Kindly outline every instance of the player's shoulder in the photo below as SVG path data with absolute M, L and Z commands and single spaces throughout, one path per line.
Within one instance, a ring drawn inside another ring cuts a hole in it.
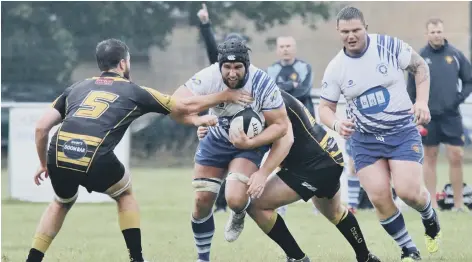
M 203 79 L 201 78 L 203 78 L 208 81 L 210 79 L 217 78 L 220 73 L 219 64 L 217 63 L 215 63 L 211 65 L 202 69 L 194 75 L 194 77 Z
M 447 43 L 447 47 L 448 51 L 459 56 L 464 56 L 463 52 L 457 48 L 453 45 L 448 42 Z
M 303 66 L 311 67 L 311 64 L 303 60 L 297 58 L 295 61 L 294 65 L 298 65 Z
M 327 73 L 331 72 L 335 70 L 339 70 L 342 66 L 343 68 L 343 63 L 345 56 L 344 49 L 341 49 L 336 55 L 335 57 L 331 59 L 327 66 L 325 70 L 325 73 Z
M 281 61 L 277 61 L 273 63 L 267 68 L 270 69 L 278 69 L 282 67 L 281 63 L 279 62 Z

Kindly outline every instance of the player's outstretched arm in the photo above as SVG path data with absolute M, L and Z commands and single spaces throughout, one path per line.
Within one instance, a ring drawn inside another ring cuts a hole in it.
M 253 99 L 250 93 L 243 90 L 237 90 L 227 89 L 223 91 L 217 93 L 206 95 L 199 95 L 195 96 L 186 86 L 180 86 L 173 95 L 176 102 L 175 106 L 175 110 L 179 113 L 188 114 L 192 114 L 201 112 L 225 102 L 232 103 L 237 103 L 242 105 L 246 105 L 252 103 Z

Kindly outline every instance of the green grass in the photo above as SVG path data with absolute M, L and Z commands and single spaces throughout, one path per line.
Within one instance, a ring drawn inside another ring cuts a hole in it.
M 193 201 L 193 191 L 191 187 L 191 169 L 133 169 L 134 187 L 142 212 L 143 248 L 146 258 L 151 261 L 174 262 L 189 262 L 197 260 L 189 219 Z M 45 261 L 72 261 L 77 262 L 110 261 L 115 262 L 126 261 L 127 253 L 117 221 L 116 208 L 114 204 L 76 204 L 70 212 L 62 229 L 47 252 Z M 294 204 L 289 207 L 285 221 L 302 248 L 314 261 L 325 261 L 334 262 L 355 261 L 353 251 L 334 226 L 321 216 L 314 216 L 310 204 Z M 223 237 L 224 224 L 227 218 L 228 213 L 219 213 L 215 215 L 216 231 L 213 241 L 211 256 L 213 262 L 283 261 L 283 253 L 268 237 L 263 234 L 251 219 L 247 219 L 246 227 L 239 240 L 231 244 L 226 242 Z M 447 212 L 440 212 L 444 238 L 441 254 L 433 257 L 428 257 L 423 238 L 423 227 L 418 213 L 410 209 L 403 213 L 410 233 L 422 252 L 424 261 L 472 261 L 471 235 L 472 215 Z M 2 261 L 25 261 L 37 223 L 46 205 L 2 200 Z M 367 211 L 357 215 L 370 250 L 385 261 L 399 261 L 400 250 L 380 225 L 374 213 Z M 438 170 L 440 174 L 447 174 L 447 166 L 441 165 Z M 6 172 L 2 172 L 2 187 L 6 188 Z M 440 176 L 440 185 L 444 185 L 448 175 Z M 464 174 L 471 174 L 472 166 L 467 165 Z M 469 176 L 466 180 L 472 182 Z

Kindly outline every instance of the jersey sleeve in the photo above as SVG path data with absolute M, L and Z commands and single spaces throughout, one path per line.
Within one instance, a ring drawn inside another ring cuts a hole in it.
M 205 95 L 210 94 L 212 89 L 213 75 L 213 66 L 216 66 L 214 65 L 211 66 L 206 68 L 197 73 L 190 79 L 184 84 L 194 95 Z
M 266 73 L 267 80 L 266 78 L 266 81 L 261 81 L 264 86 L 261 88 L 267 90 L 267 91 L 262 93 L 263 97 L 262 104 L 262 110 L 264 111 L 276 109 L 280 108 L 284 104 L 282 96 L 278 86 L 275 83 Z
M 138 96 L 138 102 L 141 106 L 146 112 L 153 112 L 162 114 L 166 115 L 170 113 L 175 103 L 174 99 L 171 96 L 163 94 L 152 88 L 140 86 L 141 91 Z
M 339 82 L 337 78 L 335 77 L 340 74 L 339 73 L 335 68 L 335 67 L 332 61 L 326 69 L 324 73 L 322 82 L 321 91 L 321 98 L 328 101 L 333 103 L 337 103 L 340 97 L 341 93 L 341 87 L 338 82 Z
M 67 97 L 70 91 L 70 87 L 69 87 L 58 97 L 55 99 L 51 105 L 51 107 L 52 107 L 58 111 L 61 115 L 62 119 L 64 119 L 66 115 L 67 107 Z
M 413 51 L 412 47 L 407 43 L 401 40 L 402 39 L 395 38 L 396 45 L 398 52 L 397 59 L 399 67 L 403 70 L 404 70 L 409 66 L 411 59 Z

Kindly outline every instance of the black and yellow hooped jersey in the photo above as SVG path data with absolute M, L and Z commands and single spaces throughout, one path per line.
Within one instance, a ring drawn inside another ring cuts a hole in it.
M 298 170 L 310 170 L 319 169 L 335 165 L 344 165 L 342 153 L 337 144 L 335 139 L 329 135 L 323 127 L 317 124 L 314 118 L 305 106 L 299 101 L 288 93 L 281 91 L 289 119 L 290 119 L 295 139 L 290 151 L 282 164 L 283 167 Z
M 142 115 L 151 112 L 169 114 L 174 104 L 172 98 L 153 89 L 139 86 L 122 77 L 117 74 L 106 72 L 99 77 L 95 77 L 81 81 L 69 87 L 51 105 L 60 112 L 63 122 L 51 141 L 49 151 L 55 153 L 56 166 L 83 172 L 88 172 L 94 160 L 113 151 L 122 138 L 128 127 L 133 121 Z

